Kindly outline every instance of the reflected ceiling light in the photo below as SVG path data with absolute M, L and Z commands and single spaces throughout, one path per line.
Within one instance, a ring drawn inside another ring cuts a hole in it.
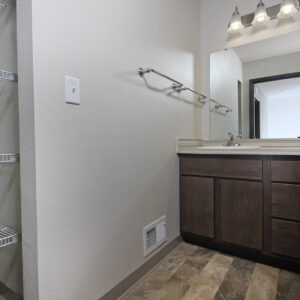
M 238 7 L 236 6 L 230 22 L 229 24 L 228 31 L 232 33 L 241 31 L 244 27 L 242 23 L 241 17 L 238 10 Z
M 289 18 L 296 14 L 298 11 L 297 7 L 298 9 L 299 4 L 298 0 L 282 0 L 282 2 L 279 14 L 278 13 L 278 18 L 284 19 Z
M 259 4 L 258 4 L 255 12 L 255 16 L 251 24 L 254 26 L 260 26 L 264 25 L 270 21 L 270 17 L 268 16 L 266 8 L 262 0 L 260 0 Z

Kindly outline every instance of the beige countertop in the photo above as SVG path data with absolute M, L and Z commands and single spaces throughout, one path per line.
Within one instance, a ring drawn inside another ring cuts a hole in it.
M 221 155 L 300 155 L 300 139 L 279 139 L 257 140 L 242 140 L 238 142 L 242 145 L 240 146 L 224 146 L 225 140 L 206 141 L 199 139 L 177 139 L 176 148 L 177 154 L 191 154 L 214 155 L 218 154 Z

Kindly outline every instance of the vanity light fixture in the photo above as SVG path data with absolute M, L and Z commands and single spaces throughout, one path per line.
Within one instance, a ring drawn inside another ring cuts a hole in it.
M 235 9 L 228 27 L 228 32 L 233 33 L 240 32 L 242 29 L 253 26 L 261 26 L 267 24 L 271 20 L 278 19 L 276 18 L 285 19 L 290 18 L 300 11 L 300 0 L 282 0 L 281 3 L 274 5 L 270 7 L 265 7 L 263 0 L 259 0 L 259 3 L 254 13 L 250 13 L 246 15 L 240 15 L 237 6 Z
M 264 25 L 270 21 L 270 17 L 268 15 L 267 10 L 262 0 L 260 0 L 259 4 L 258 4 L 256 9 L 254 18 L 251 24 L 254 26 L 260 26 Z
M 230 22 L 228 27 L 228 31 L 231 33 L 237 32 L 241 31 L 244 27 L 244 25 L 242 23 L 241 17 L 239 13 L 238 7 L 236 6 Z
M 291 17 L 297 13 L 299 9 L 299 1 L 297 0 L 282 0 L 282 2 L 279 14 L 276 16 L 281 19 L 286 19 Z

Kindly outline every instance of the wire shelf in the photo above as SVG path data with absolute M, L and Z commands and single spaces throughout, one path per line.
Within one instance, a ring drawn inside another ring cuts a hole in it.
M 0 0 L 0 8 L 3 8 L 8 6 L 9 5 L 7 0 Z
M 11 227 L 0 224 L 0 248 L 19 242 L 21 237 L 21 236 L 22 235 L 12 228 Z
M 14 163 L 19 162 L 20 157 L 19 154 L 9 153 L 11 154 L 0 154 L 0 163 Z
M 0 70 L 0 81 L 5 80 L 11 81 L 14 82 L 18 82 L 18 75 L 14 73 L 8 71 L 2 70 Z

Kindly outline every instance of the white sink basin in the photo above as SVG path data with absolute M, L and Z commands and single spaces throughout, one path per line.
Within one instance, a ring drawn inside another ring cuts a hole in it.
M 242 146 L 203 146 L 197 147 L 197 149 L 201 150 L 237 150 L 258 149 L 261 147 L 257 146 L 246 146 L 240 145 Z

